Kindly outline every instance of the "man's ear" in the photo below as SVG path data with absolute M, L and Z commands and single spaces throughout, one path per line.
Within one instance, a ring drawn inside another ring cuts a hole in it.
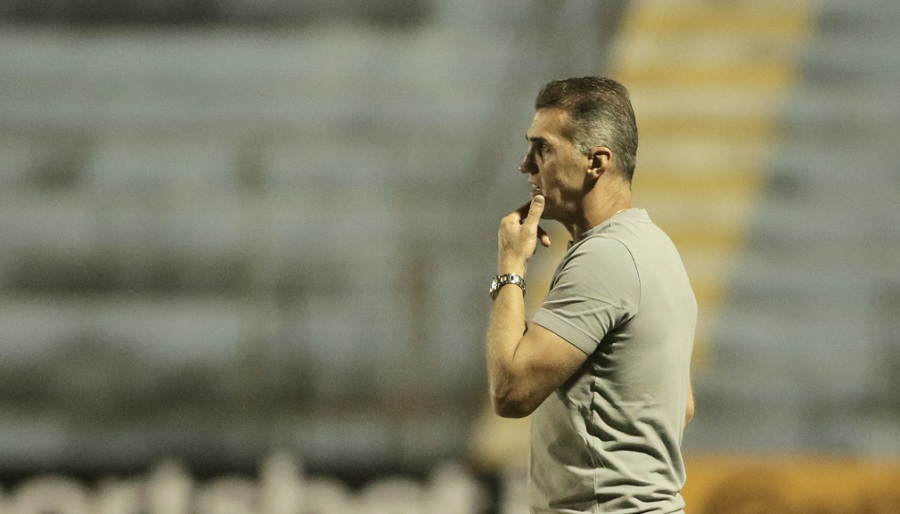
M 588 156 L 589 161 L 588 175 L 595 180 L 598 179 L 611 168 L 612 151 L 606 147 L 592 147 Z

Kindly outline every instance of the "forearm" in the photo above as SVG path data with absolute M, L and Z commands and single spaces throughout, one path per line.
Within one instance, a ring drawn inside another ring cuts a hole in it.
M 494 303 L 486 340 L 488 375 L 491 400 L 494 410 L 502 416 L 518 417 L 517 407 L 520 387 L 517 383 L 522 379 L 516 374 L 515 357 L 517 348 L 526 329 L 524 296 L 522 289 L 514 285 L 508 285 L 501 288 Z M 501 266 L 501 272 L 524 273 L 524 267 Z

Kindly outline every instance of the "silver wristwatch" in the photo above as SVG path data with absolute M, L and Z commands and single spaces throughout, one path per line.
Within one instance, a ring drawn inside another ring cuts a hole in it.
M 524 296 L 526 290 L 525 287 L 526 285 L 524 277 L 517 274 L 508 273 L 495 276 L 492 281 L 489 292 L 492 300 L 496 299 L 497 296 L 501 287 L 510 284 L 518 285 L 522 290 Z

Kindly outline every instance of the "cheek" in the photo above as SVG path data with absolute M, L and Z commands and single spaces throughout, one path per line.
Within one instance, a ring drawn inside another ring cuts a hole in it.
M 552 165 L 548 165 L 545 163 L 540 170 L 541 181 L 544 188 L 548 188 L 549 187 L 557 184 L 558 182 L 555 169 Z
M 541 182 L 542 188 L 546 194 L 547 193 L 555 189 L 556 183 L 552 176 L 547 175 L 542 177 Z

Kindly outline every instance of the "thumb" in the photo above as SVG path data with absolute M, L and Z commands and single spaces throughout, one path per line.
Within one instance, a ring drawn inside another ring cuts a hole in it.
M 533 199 L 530 205 L 527 216 L 524 222 L 536 226 L 540 219 L 544 209 L 545 203 L 545 198 L 541 195 L 536 195 Z

